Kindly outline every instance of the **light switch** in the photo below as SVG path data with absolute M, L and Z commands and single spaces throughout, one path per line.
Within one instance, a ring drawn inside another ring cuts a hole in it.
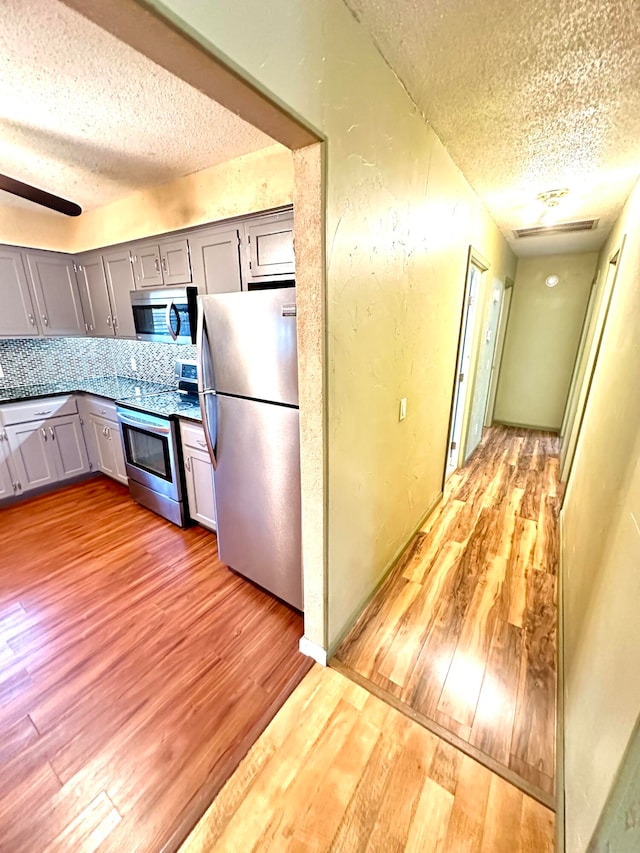
M 400 399 L 399 414 L 399 420 L 401 421 L 406 418 L 407 404 L 407 398 L 405 397 Z

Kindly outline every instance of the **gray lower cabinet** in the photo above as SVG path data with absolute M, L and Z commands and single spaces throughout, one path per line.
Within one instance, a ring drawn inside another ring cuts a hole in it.
M 136 337 L 131 301 L 130 292 L 136 289 L 131 256 L 129 249 L 123 247 L 102 253 L 102 257 L 107 284 L 109 300 L 111 308 L 111 324 L 113 328 L 113 333 L 120 337 L 132 338 Z
M 148 243 L 138 244 L 133 247 L 133 264 L 136 284 L 139 288 L 181 285 L 191 283 L 192 279 L 192 273 L 189 254 L 189 241 L 184 237 L 168 238 Z
M 47 336 L 60 335 L 68 336 L 85 334 L 85 324 L 73 260 L 71 256 L 53 252 L 25 252 L 24 257 L 36 300 L 38 317 L 42 333 Z
M 23 263 L 22 254 L 19 250 L 4 247 L 0 247 L 0 336 L 11 336 L 20 337 L 38 335 L 39 331 L 35 315 L 35 310 Z
M 182 421 L 180 427 L 189 513 L 190 518 L 212 531 L 216 530 L 215 492 L 214 488 L 213 467 L 207 449 L 203 428 L 197 424 Z
M 83 422 L 86 444 L 93 467 L 108 476 L 127 484 L 128 482 L 125 466 L 124 452 L 120 427 L 117 419 L 116 406 L 112 401 L 93 395 L 83 395 L 78 398 L 78 403 Z
M 11 456 L 11 464 L 16 477 L 18 494 L 55 483 L 58 479 L 54 458 L 49 451 L 48 438 L 43 420 L 34 422 L 11 425 L 4 428 Z
M 239 253 L 240 243 L 238 228 L 216 227 L 195 233 L 189 239 L 193 277 L 193 284 L 196 285 L 200 294 L 211 294 L 241 290 L 241 277 Z
M 108 291 L 108 286 L 103 264 L 102 255 L 99 251 L 76 256 L 76 269 L 79 289 L 87 334 L 95 336 L 114 336 L 113 316 Z
M 125 466 L 121 435 L 118 424 L 108 420 L 91 415 L 89 421 L 93 444 L 96 452 L 96 467 L 103 473 L 126 484 L 128 481 Z
M 18 486 L 18 493 L 24 492 L 68 479 L 89 472 L 89 463 L 81 427 L 79 415 L 76 414 L 29 423 L 10 425 L 4 428 L 11 456 L 11 466 L 14 470 Z
M 0 427 L 0 501 L 13 496 L 17 490 L 16 478 L 10 467 L 8 441 L 4 434 L 4 430 Z
M 293 213 L 285 212 L 256 218 L 244 223 L 244 246 L 243 269 L 244 287 L 248 289 L 265 281 L 295 278 L 294 231 Z

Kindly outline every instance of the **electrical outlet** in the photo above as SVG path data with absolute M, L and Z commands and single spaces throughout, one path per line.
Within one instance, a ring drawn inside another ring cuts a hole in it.
M 132 372 L 137 372 L 138 368 L 137 365 L 137 361 L 135 357 L 136 356 L 131 356 L 130 363 Z
M 401 421 L 406 418 L 407 406 L 407 399 L 408 398 L 404 397 L 400 399 L 399 412 L 399 420 Z

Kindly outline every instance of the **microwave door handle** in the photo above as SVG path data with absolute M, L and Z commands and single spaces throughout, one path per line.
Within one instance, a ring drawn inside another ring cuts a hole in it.
M 179 313 L 172 300 L 170 300 L 167 305 L 165 318 L 166 326 L 173 341 L 176 342 L 180 331 L 180 318 Z M 171 313 L 173 309 L 177 317 L 177 329 L 175 333 L 171 323 Z
M 218 418 L 217 407 L 218 405 L 216 393 L 206 393 L 200 395 L 201 412 L 203 424 L 203 430 L 209 454 L 214 470 L 217 468 L 217 460 L 216 456 L 217 448 L 217 438 Z M 209 416 L 209 406 L 211 406 L 211 419 Z

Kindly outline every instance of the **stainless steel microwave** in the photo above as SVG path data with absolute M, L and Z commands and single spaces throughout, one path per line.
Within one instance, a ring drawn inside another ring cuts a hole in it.
M 186 344 L 195 343 L 197 319 L 197 288 L 192 286 L 181 288 L 171 287 L 142 291 L 131 291 L 130 295 L 137 340 Z

